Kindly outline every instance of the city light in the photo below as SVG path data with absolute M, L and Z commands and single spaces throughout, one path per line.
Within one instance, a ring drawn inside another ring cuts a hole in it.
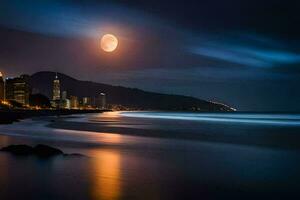
M 2 105 L 10 108 L 11 109 L 15 109 L 42 110 L 59 110 L 63 109 L 72 110 L 102 110 L 107 108 L 106 103 L 106 95 L 104 92 L 100 92 L 93 97 L 89 96 L 83 97 L 81 98 L 72 94 L 69 94 L 68 91 L 61 91 L 61 83 L 57 72 L 55 75 L 53 81 L 52 88 L 52 96 L 50 102 L 51 106 L 48 106 L 31 104 L 30 99 L 32 89 L 29 83 L 30 75 L 22 75 L 18 77 L 12 77 L 4 79 L 2 74 L 0 71 L 0 101 Z

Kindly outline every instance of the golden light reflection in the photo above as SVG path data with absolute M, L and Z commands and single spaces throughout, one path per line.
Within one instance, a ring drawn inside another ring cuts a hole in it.
M 92 165 L 94 174 L 93 173 L 92 193 L 93 199 L 110 200 L 115 200 L 120 198 L 121 191 L 120 172 L 120 155 L 118 151 L 108 150 L 98 150 L 93 152 L 94 156 Z
M 120 134 L 104 133 L 101 136 L 101 141 L 105 143 L 118 144 L 120 144 L 122 141 L 122 136 Z
M 8 136 L 1 135 L 0 140 L 0 146 L 1 148 L 7 146 L 11 144 L 12 142 L 11 138 Z
M 114 119 L 119 119 L 120 117 L 120 112 L 116 111 L 112 112 L 107 112 L 101 113 L 100 112 L 99 117 L 101 117 L 101 119 L 105 118 Z

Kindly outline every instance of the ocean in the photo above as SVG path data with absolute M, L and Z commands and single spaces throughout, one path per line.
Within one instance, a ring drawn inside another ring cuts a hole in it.
M 42 117 L 23 120 L 17 123 L 6 125 L 0 125 L 0 148 L 12 144 L 26 144 L 30 145 L 45 144 L 58 148 L 67 153 L 78 153 L 86 155 L 82 157 L 67 157 L 59 156 L 48 159 L 43 159 L 33 156 L 14 156 L 8 153 L 0 152 L 0 199 L 90 199 L 94 200 L 133 199 L 228 199 L 284 199 L 300 197 L 298 193 L 300 186 L 300 135 L 300 114 L 252 113 L 196 113 L 174 112 L 156 112 L 109 112 L 97 114 L 87 114 L 57 117 Z

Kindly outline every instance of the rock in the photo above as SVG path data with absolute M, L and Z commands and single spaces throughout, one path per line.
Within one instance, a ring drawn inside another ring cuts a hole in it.
M 57 155 L 61 155 L 64 153 L 60 150 L 46 145 L 38 144 L 37 146 L 33 147 L 26 145 L 12 145 L 2 148 L 1 151 L 7 152 L 11 153 L 15 155 L 25 155 L 23 156 L 30 155 L 35 155 L 41 157 L 49 157 Z
M 85 157 L 84 155 L 76 153 L 70 154 L 66 154 L 62 151 L 60 149 L 54 148 L 53 147 L 41 144 L 39 144 L 34 147 L 32 147 L 28 145 L 12 145 L 5 147 L 3 147 L 0 151 L 7 152 L 8 152 L 14 155 L 27 156 L 32 155 L 37 156 L 40 158 L 49 158 L 54 156 L 61 155 L 67 157 Z
M 40 145 L 35 146 L 33 149 L 34 154 L 40 157 L 48 157 L 58 155 L 60 155 L 64 153 L 60 150 L 46 145 L 38 144 Z
M 25 145 L 9 145 L 11 146 L 4 147 L 0 150 L 2 151 L 9 152 L 16 155 L 29 155 L 33 153 L 33 148 L 31 146 Z

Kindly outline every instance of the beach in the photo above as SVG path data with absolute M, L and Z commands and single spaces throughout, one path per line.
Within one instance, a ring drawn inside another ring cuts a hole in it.
M 294 196 L 299 196 L 298 192 L 300 176 L 298 169 L 300 165 L 299 122 L 299 114 L 280 114 L 276 115 L 248 114 L 237 115 L 231 114 L 213 114 L 138 112 L 107 112 L 55 117 L 48 116 L 26 119 L 16 123 L 0 126 L 0 148 L 12 144 L 26 144 L 30 145 L 45 144 L 61 149 L 67 153 L 79 153 L 86 156 L 66 158 L 59 156 L 48 159 L 41 159 L 33 156 L 17 157 L 5 152 L 0 152 L 0 182 L 3 187 L 0 188 L 0 199 L 7 199 L 116 199 L 211 199 L 228 198 L 237 199 L 288 198 Z

